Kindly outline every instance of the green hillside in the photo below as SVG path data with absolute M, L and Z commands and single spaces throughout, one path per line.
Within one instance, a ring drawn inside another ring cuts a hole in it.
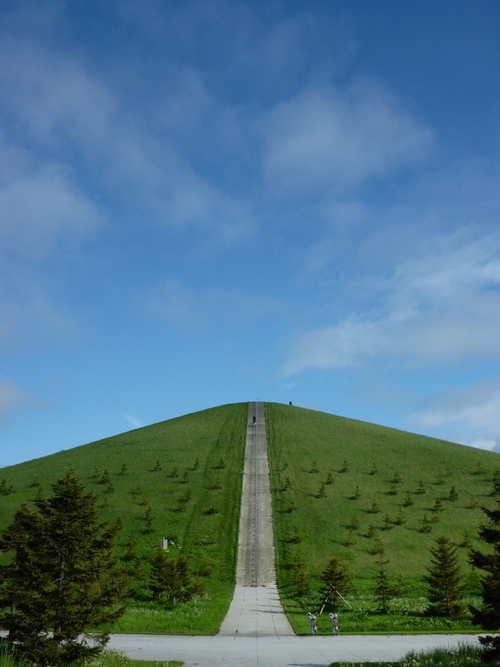
M 126 615 L 115 628 L 116 631 L 194 633 L 216 632 L 231 600 L 234 583 L 241 489 L 241 480 L 248 404 L 241 403 L 213 408 L 132 431 L 76 448 L 0 470 L 0 481 L 5 479 L 5 490 L 13 486 L 14 493 L 0 496 L 0 529 L 6 528 L 22 501 L 32 498 L 38 489 L 34 484 L 41 483 L 42 492 L 50 494 L 49 484 L 69 468 L 74 468 L 90 490 L 101 494 L 103 518 L 120 518 L 124 527 L 119 535 L 120 551 L 124 555 L 131 537 L 136 544 L 135 553 L 143 559 L 146 572 L 152 554 L 163 536 L 170 540 L 169 552 L 173 557 L 182 552 L 188 556 L 193 570 L 209 576 L 199 576 L 207 595 L 192 605 L 183 605 L 174 612 L 159 609 L 139 590 Z M 151 524 L 149 528 L 147 518 L 149 512 Z
M 304 609 L 315 609 L 320 574 L 331 555 L 337 555 L 350 571 L 356 588 L 350 599 L 355 610 L 346 614 L 343 630 L 411 630 L 413 622 L 420 629 L 444 629 L 417 618 L 425 603 L 421 579 L 429 562 L 429 551 L 436 536 L 446 534 L 459 546 L 464 575 L 471 576 L 467 561 L 468 545 L 477 543 L 477 528 L 485 519 L 480 505 L 493 506 L 492 477 L 500 467 L 500 455 L 409 433 L 287 405 L 268 403 L 266 409 L 279 587 L 296 632 L 308 632 Z M 163 537 L 168 538 L 170 555 L 186 554 L 205 589 L 205 595 L 169 611 L 152 602 L 143 586 L 137 586 L 128 611 L 115 630 L 121 632 L 216 633 L 231 600 L 234 581 L 242 471 L 248 406 L 247 402 L 209 409 L 0 470 L 0 529 L 7 527 L 21 502 L 31 499 L 39 489 L 48 494 L 53 479 L 73 467 L 89 489 L 101 494 L 103 518 L 120 518 L 124 527 L 119 536 L 120 554 L 130 558 L 131 543 L 146 575 L 151 557 Z M 371 593 L 380 544 L 385 552 L 390 577 L 401 577 L 407 590 L 401 618 L 408 617 L 405 622 L 370 616 Z M 312 589 L 310 597 L 298 600 L 294 592 L 292 565 L 299 551 L 304 558 Z M 452 628 L 467 627 L 467 620 L 461 620 Z M 475 594 L 472 576 L 470 593 Z
M 468 544 L 481 545 L 476 539 L 478 526 L 486 521 L 480 505 L 494 506 L 492 475 L 500 469 L 500 454 L 493 453 L 392 429 L 322 413 L 278 404 L 266 404 L 268 442 L 272 482 L 279 585 L 286 600 L 293 592 L 292 565 L 299 549 L 305 560 L 313 590 L 319 586 L 318 578 L 330 556 L 335 555 L 349 568 L 357 592 L 362 595 L 372 590 L 376 570 L 377 546 L 381 544 L 385 552 L 388 572 L 396 579 L 400 574 L 411 594 L 418 598 L 425 594 L 420 581 L 429 562 L 429 551 L 438 535 L 448 535 L 459 548 L 463 575 L 471 576 L 467 561 Z M 289 600 L 289 612 L 297 606 Z M 303 608 L 296 611 L 303 617 Z

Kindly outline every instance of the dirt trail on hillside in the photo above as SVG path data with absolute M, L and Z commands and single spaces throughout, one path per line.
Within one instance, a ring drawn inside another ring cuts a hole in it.
M 273 536 L 272 511 L 265 417 L 265 404 L 261 402 L 249 402 L 239 533 L 239 538 L 236 585 L 233 600 L 218 634 L 225 635 L 250 636 L 271 635 L 290 635 L 294 634 L 282 607 L 276 586 L 275 555 Z

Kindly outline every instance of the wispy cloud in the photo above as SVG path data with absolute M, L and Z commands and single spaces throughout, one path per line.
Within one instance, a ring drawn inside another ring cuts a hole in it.
M 7 378 L 0 377 L 0 425 L 20 412 L 29 409 L 41 408 L 44 404 L 42 400 L 31 396 L 27 392 L 17 385 L 11 382 Z
M 265 139 L 264 158 L 264 170 L 269 184 L 281 194 L 291 195 L 315 193 L 330 189 L 341 191 L 347 187 L 358 186 L 368 179 L 383 176 L 390 172 L 419 162 L 430 154 L 434 141 L 433 132 L 417 120 L 378 84 L 366 81 L 359 81 L 345 91 L 332 86 L 306 89 L 295 97 L 276 106 L 263 125 Z
M 454 387 L 426 398 L 426 405 L 423 409 L 408 416 L 406 421 L 408 428 L 440 434 L 443 438 L 480 448 L 500 451 L 500 388 L 491 382 L 475 383 L 468 387 Z
M 384 357 L 386 364 L 407 367 L 415 364 L 430 365 L 442 365 L 499 354 L 500 350 L 499 328 L 500 318 L 500 237 L 495 233 L 469 243 L 464 241 L 458 246 L 454 236 L 437 252 L 403 263 L 388 277 L 379 281 L 378 309 L 364 312 L 356 312 L 332 325 L 315 329 L 295 340 L 284 367 L 285 375 L 292 375 L 307 368 L 332 369 L 366 364 Z
M 165 320 L 171 327 L 192 331 L 202 331 L 205 327 L 218 323 L 239 327 L 254 320 L 269 316 L 286 315 L 288 308 L 286 303 L 274 298 L 249 294 L 236 290 L 216 290 L 198 291 L 186 286 L 173 277 L 165 283 L 156 287 L 143 301 L 150 314 Z
M 123 413 L 122 416 L 131 427 L 133 429 L 137 429 L 143 427 L 144 425 L 137 417 L 129 413 Z

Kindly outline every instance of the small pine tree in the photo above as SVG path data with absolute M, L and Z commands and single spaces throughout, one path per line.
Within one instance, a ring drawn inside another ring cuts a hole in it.
M 316 461 L 313 461 L 310 471 L 310 473 L 314 473 L 315 474 L 319 473 L 319 469 L 317 465 Z
M 350 530 L 357 530 L 359 527 L 359 520 L 357 516 L 352 516 L 350 520 L 349 524 L 347 524 L 347 528 Z
M 414 492 L 418 495 L 421 495 L 426 493 L 426 488 L 424 483 L 423 480 L 419 480 L 417 488 L 418 489 Z
M 426 611 L 427 615 L 448 617 L 459 616 L 464 613 L 465 609 L 463 598 L 465 587 L 461 579 L 457 548 L 452 545 L 449 537 L 442 535 L 435 539 L 436 546 L 431 549 L 431 566 L 427 568 L 429 574 L 423 578 L 428 586 L 428 594 L 429 604 Z
M 472 548 L 473 544 L 472 536 L 469 530 L 465 529 L 462 534 L 462 539 L 459 545 L 461 547 L 467 548 L 468 549 Z
M 376 611 L 381 614 L 386 614 L 389 612 L 390 602 L 395 595 L 395 589 L 389 579 L 386 567 L 390 560 L 381 557 L 377 562 L 378 568 L 375 578 L 375 586 L 373 591 L 374 599 L 377 604 Z
M 333 485 L 334 483 L 334 479 L 332 473 L 328 473 L 325 483 L 327 485 Z
M 189 602 L 193 596 L 202 592 L 200 584 L 194 584 L 192 578 L 189 568 L 189 563 L 186 557 L 181 554 L 177 559 L 169 558 L 163 550 L 158 549 L 155 553 L 151 565 L 151 575 L 149 587 L 155 598 L 159 601 L 164 601 L 173 606 L 180 602 Z
M 355 538 L 354 531 L 353 529 L 349 529 L 348 532 L 346 539 L 343 544 L 348 547 L 351 546 L 355 545 L 357 543 Z
M 320 589 L 319 592 L 326 611 L 334 611 L 338 609 L 339 605 L 339 600 L 337 592 L 344 596 L 352 589 L 350 576 L 347 568 L 341 564 L 337 556 L 332 556 L 328 562 L 320 577 L 323 584 Z
M 319 489 L 317 497 L 320 498 L 326 498 L 326 492 L 324 483 L 321 483 Z
M 370 469 L 369 475 L 374 475 L 378 473 L 378 469 L 376 464 L 374 462 L 372 465 L 371 471 Z
M 378 503 L 375 499 L 373 499 L 369 510 L 370 513 L 378 513 L 382 510 L 381 509 Z
M 346 459 L 345 458 L 339 471 L 341 473 L 345 473 L 349 472 L 349 467 L 348 463 Z
M 310 592 L 310 584 L 306 566 L 306 562 L 299 547 L 293 560 L 292 573 L 292 582 L 295 588 L 296 595 L 299 597 L 307 596 Z
M 292 513 L 297 510 L 297 507 L 295 502 L 293 499 L 289 501 L 289 504 L 286 510 L 287 513 Z
M 162 471 L 162 467 L 159 460 L 157 460 L 153 468 L 153 472 L 157 472 Z
M 351 499 L 356 500 L 360 498 L 362 494 L 361 490 L 359 486 L 356 486 L 356 487 L 351 497 Z
M 405 523 L 406 521 L 406 517 L 404 512 L 402 508 L 400 507 L 396 516 L 393 522 L 397 525 L 401 525 Z
M 497 500 L 495 509 L 482 508 L 489 520 L 489 524 L 482 525 L 479 530 L 479 536 L 484 542 L 492 547 L 492 553 L 487 554 L 475 549 L 471 550 L 469 559 L 471 564 L 485 573 L 481 582 L 482 591 L 481 595 L 483 604 L 481 609 L 472 608 L 474 622 L 487 629 L 496 630 L 500 627 L 500 500 Z
M 405 498 L 403 504 L 404 507 L 408 507 L 413 505 L 414 503 L 411 491 L 409 490 L 407 490 L 405 496 Z
M 458 498 L 458 492 L 457 492 L 455 487 L 453 485 L 450 489 L 449 498 L 452 501 L 456 501 Z
M 443 509 L 443 504 L 440 499 L 436 499 L 432 511 L 434 513 L 440 513 Z
M 146 508 L 145 519 L 146 524 L 145 531 L 148 535 L 149 534 L 153 532 L 153 523 L 154 517 L 153 510 L 150 505 Z
M 398 484 L 401 482 L 401 478 L 399 472 L 397 471 L 395 471 L 392 480 L 391 478 L 391 483 L 394 484 Z
M 421 525 L 419 529 L 419 532 L 423 533 L 427 533 L 431 532 L 432 528 L 430 519 L 426 513 L 423 514 Z

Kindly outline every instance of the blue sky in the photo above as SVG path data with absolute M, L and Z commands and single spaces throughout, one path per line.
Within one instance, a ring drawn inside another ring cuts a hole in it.
M 0 9 L 0 466 L 13 464 L 149 424 L 226 403 L 253 400 L 286 402 L 500 452 L 500 48 L 500 6 L 497 1 L 225 0 L 5 0 Z

